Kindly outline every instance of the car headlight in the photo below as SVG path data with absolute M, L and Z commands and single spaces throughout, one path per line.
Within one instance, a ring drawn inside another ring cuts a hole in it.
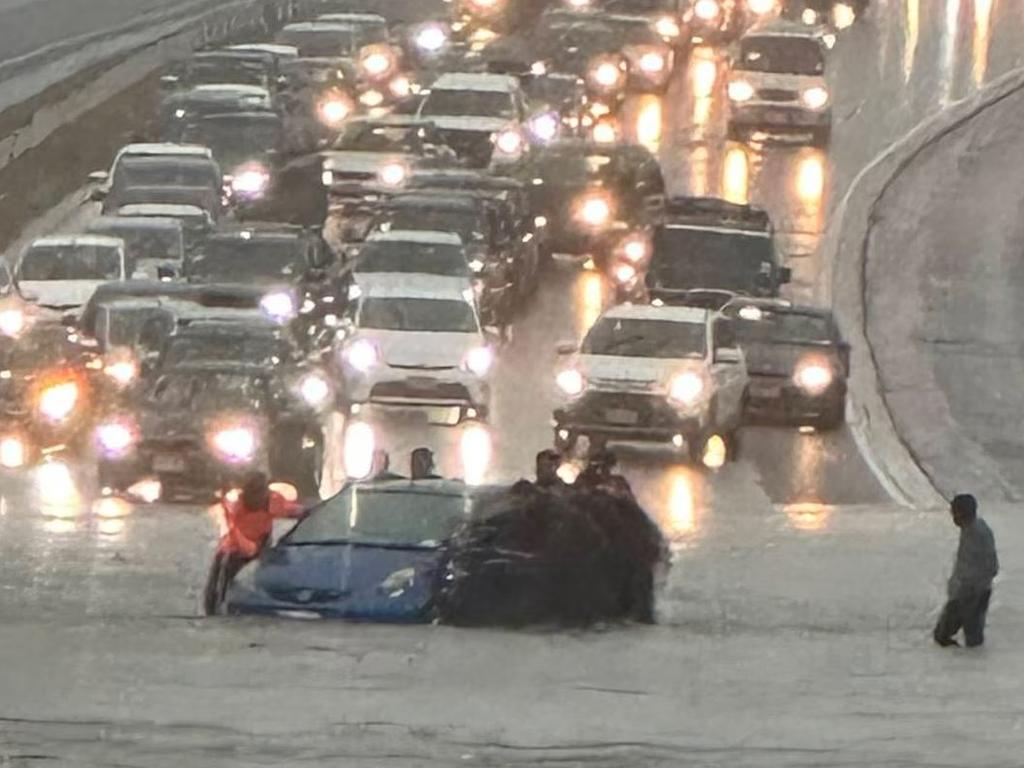
M 420 29 L 415 38 L 415 44 L 421 50 L 427 53 L 436 53 L 446 46 L 448 42 L 448 33 L 441 25 L 430 25 Z
M 637 277 L 637 269 L 631 264 L 623 262 L 616 265 L 613 270 L 613 275 L 616 281 L 622 285 L 627 285 Z
M 26 324 L 26 316 L 24 310 L 16 307 L 0 310 L 0 334 L 12 338 L 19 336 L 25 328 Z
M 325 99 L 321 101 L 318 107 L 318 114 L 322 122 L 328 126 L 335 127 L 346 119 L 352 111 L 352 107 L 348 100 L 337 96 Z
M 380 354 L 375 344 L 367 339 L 358 339 L 345 349 L 344 356 L 349 365 L 358 371 L 365 373 L 377 365 L 380 360 Z
M 507 129 L 498 133 L 495 138 L 495 145 L 498 151 L 505 155 L 514 155 L 519 154 L 522 150 L 524 142 L 521 133 L 514 129 Z
M 489 10 L 498 7 L 503 0 L 470 0 L 470 4 L 481 10 Z
M 698 18 L 704 21 L 712 21 L 718 17 L 721 9 L 718 0 L 697 0 L 693 7 L 694 13 Z
M 126 420 L 111 420 L 102 423 L 96 427 L 96 442 L 98 447 L 103 454 L 109 457 L 123 456 L 137 443 L 137 429 L 134 424 Z
M 395 63 L 393 54 L 389 51 L 377 49 L 368 49 L 360 58 L 359 65 L 362 72 L 367 76 L 371 78 L 381 78 L 390 73 Z
M 602 227 L 609 223 L 612 216 L 611 204 L 602 196 L 589 196 L 580 202 L 577 212 L 577 217 L 583 224 L 593 227 Z
M 619 133 L 615 121 L 608 118 L 604 118 L 595 123 L 591 131 L 591 136 L 594 142 L 599 143 L 608 144 L 615 143 L 619 138 Z
M 776 8 L 777 0 L 747 0 L 747 7 L 750 12 L 756 15 L 766 15 L 775 12 Z
M 323 169 L 321 176 L 321 181 L 324 187 L 329 187 L 333 184 L 334 176 L 333 171 L 328 169 Z
M 593 83 L 603 89 L 608 90 L 615 89 L 622 85 L 625 75 L 619 62 L 611 60 L 606 60 L 595 63 L 591 68 L 590 73 L 590 78 Z
M 656 20 L 655 27 L 656 32 L 664 38 L 672 39 L 681 36 L 681 29 L 679 24 L 673 17 L 663 17 Z
M 475 273 L 479 273 L 483 271 L 485 265 L 483 260 L 478 258 L 474 258 L 468 262 L 468 266 L 471 271 Z
M 409 78 L 403 75 L 400 75 L 393 78 L 388 84 L 388 90 L 395 98 L 403 98 L 409 95 L 412 91 L 412 84 Z
M 637 263 L 642 261 L 648 256 L 649 247 L 645 238 L 637 236 L 633 236 L 624 241 L 621 248 L 623 254 L 630 262 Z
M 852 5 L 846 2 L 839 2 L 833 7 L 832 14 L 833 25 L 839 30 L 845 29 L 852 25 L 856 20 L 856 12 Z
M 558 135 L 561 121 L 556 113 L 543 113 L 532 118 L 529 123 L 529 129 L 532 136 L 539 141 L 546 143 L 553 141 Z
M 5 435 L 0 438 L 0 466 L 7 469 L 18 469 L 24 466 L 26 462 L 28 450 L 24 439 L 19 435 Z
M 218 428 L 210 436 L 210 445 L 219 456 L 232 463 L 244 463 L 252 460 L 256 452 L 257 444 L 256 432 L 251 427 L 240 425 Z
M 66 421 L 73 413 L 78 403 L 80 395 L 80 389 L 75 381 L 53 384 L 45 388 L 40 394 L 37 407 L 43 417 L 54 422 Z
M 670 383 L 668 396 L 671 401 L 678 404 L 689 406 L 693 405 L 697 402 L 704 391 L 705 387 L 704 379 L 698 374 L 694 372 L 684 372 L 674 376 Z
M 310 406 L 316 408 L 322 407 L 329 401 L 331 394 L 331 388 L 329 382 L 322 376 L 315 373 L 311 373 L 304 377 L 299 384 L 299 392 L 303 400 Z
M 665 57 L 660 53 L 654 51 L 650 51 L 645 53 L 640 57 L 639 62 L 640 69 L 645 73 L 649 75 L 659 74 L 664 71 L 666 64 Z
M 832 370 L 828 365 L 818 362 L 808 362 L 798 366 L 793 377 L 796 385 L 809 394 L 816 395 L 823 393 L 831 384 L 834 378 Z
M 558 373 L 556 377 L 556 384 L 562 392 L 571 397 L 576 397 L 583 393 L 586 388 L 586 380 L 581 372 L 573 368 L 568 368 Z
M 104 367 L 104 373 L 116 384 L 121 387 L 127 387 L 135 381 L 139 372 L 137 362 L 131 359 L 122 359 L 109 362 Z
M 754 87 L 748 82 L 744 80 L 733 80 L 728 85 L 728 95 L 730 100 L 736 102 L 746 102 L 753 98 L 755 91 Z
M 829 95 L 827 89 L 819 86 L 815 86 L 804 90 L 801 94 L 801 100 L 804 105 L 810 109 L 815 110 L 821 109 L 826 106 L 829 100 Z
M 276 291 L 264 295 L 260 300 L 259 305 L 262 312 L 271 319 L 277 322 L 287 322 L 294 318 L 297 312 L 296 300 L 288 291 Z
M 378 169 L 377 176 L 378 180 L 382 185 L 390 187 L 400 187 L 405 183 L 408 177 L 408 170 L 403 163 L 395 162 L 385 164 Z
M 237 170 L 232 177 L 231 188 L 234 193 L 243 197 L 251 197 L 263 194 L 269 185 L 270 175 L 266 169 L 261 166 L 252 166 Z
M 373 456 L 375 448 L 375 437 L 373 429 L 368 423 L 358 421 L 349 424 L 345 432 L 343 446 L 343 457 L 345 474 L 348 478 L 358 480 L 367 478 L 373 470 Z
M 359 98 L 360 103 L 368 107 L 372 108 L 380 106 L 384 101 L 384 96 L 380 91 L 371 89 L 362 93 Z
M 477 347 L 468 351 L 464 360 L 464 365 L 467 370 L 480 377 L 485 376 L 490 370 L 494 361 L 494 355 L 492 351 L 489 347 Z

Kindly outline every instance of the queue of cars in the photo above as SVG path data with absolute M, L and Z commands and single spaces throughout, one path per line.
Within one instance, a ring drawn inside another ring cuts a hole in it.
M 580 345 L 561 345 L 568 359 L 556 379 L 555 443 L 568 451 L 584 436 L 593 446 L 617 439 L 665 441 L 699 460 L 714 439 L 735 453 L 738 428 L 750 418 L 769 416 L 828 429 L 842 423 L 849 355 L 828 314 L 788 304 L 778 296 L 790 277 L 767 212 L 714 199 L 669 197 L 658 159 L 646 148 L 623 140 L 615 122 L 618 105 L 631 93 L 663 92 L 693 40 L 724 40 L 736 50 L 728 86 L 731 135 L 744 139 L 771 132 L 801 133 L 819 145 L 828 142 L 831 98 L 823 75 L 835 30 L 790 17 L 790 3 L 731 0 L 593 0 L 541 2 L 452 3 L 451 18 L 393 22 L 373 13 L 329 12 L 287 24 L 271 38 L 199 52 L 164 76 L 156 140 L 129 144 L 89 180 L 101 213 L 76 234 L 41 237 L 24 250 L 12 276 L 28 305 L 3 310 L 9 421 L 0 435 L 0 464 L 15 469 L 55 450 L 97 457 L 102 486 L 121 492 L 144 484 L 150 496 L 171 499 L 220 491 L 255 466 L 315 497 L 321 479 L 327 421 L 337 413 L 355 430 L 369 408 L 420 409 L 436 424 L 486 423 L 495 363 L 555 254 L 575 256 L 607 275 L 619 304 L 602 315 Z M 40 345 L 54 341 L 54 357 L 24 368 Z M 368 441 L 344 441 L 366 452 Z

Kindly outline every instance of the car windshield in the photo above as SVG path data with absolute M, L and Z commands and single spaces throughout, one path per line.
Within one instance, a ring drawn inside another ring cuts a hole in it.
M 304 273 L 306 244 L 302 238 L 281 237 L 245 240 L 240 238 L 209 239 L 204 243 L 200 252 L 186 263 L 186 277 L 197 282 L 241 282 L 267 280 L 290 281 Z
M 376 242 L 367 244 L 360 253 L 355 271 L 362 273 L 423 273 L 459 277 L 470 275 L 462 246 L 408 242 Z
M 17 276 L 20 281 L 81 280 L 117 280 L 123 277 L 123 265 L 120 251 L 116 247 L 80 244 L 74 245 L 35 245 L 25 255 L 19 265 Z
M 277 149 L 282 142 L 283 132 L 281 121 L 272 115 L 265 118 L 242 118 L 207 120 L 187 126 L 182 137 L 182 142 L 198 144 L 209 147 L 226 172 L 247 160 L 261 158 L 271 150 Z
M 154 405 L 162 409 L 169 409 L 201 411 L 219 411 L 230 408 L 260 407 L 267 396 L 264 379 L 245 374 L 219 373 L 199 374 L 186 373 L 165 375 L 158 380 L 149 393 L 148 399 Z
M 479 329 L 471 304 L 463 300 L 428 299 L 401 297 L 395 298 L 372 297 L 363 301 L 360 310 L 359 327 L 378 330 L 399 331 L 464 333 L 476 333 Z
M 699 287 L 716 288 L 751 293 L 760 289 L 765 278 L 770 277 L 774 264 L 774 254 L 771 238 L 763 234 L 738 231 L 668 226 L 655 231 L 653 253 L 648 275 L 648 285 L 653 288 L 680 290 Z
M 458 209 L 442 208 L 434 209 L 423 207 L 400 207 L 388 211 L 375 228 L 379 231 L 385 232 L 395 230 L 449 232 L 457 234 L 464 243 L 481 242 L 486 240 L 484 220 L 474 211 L 469 209 Z
M 746 39 L 742 42 L 740 56 L 740 69 L 750 71 L 805 75 L 822 75 L 825 70 L 825 60 L 819 44 L 812 39 L 787 37 L 759 37 Z
M 340 28 L 306 29 L 287 27 L 277 34 L 276 43 L 293 46 L 298 49 L 301 57 L 347 57 L 354 56 L 358 51 L 358 41 L 352 30 Z
M 657 320 L 605 317 L 598 321 L 586 336 L 581 349 L 584 354 L 666 359 L 703 358 L 705 354 L 706 340 L 706 329 L 704 323 L 688 323 Z
M 144 259 L 181 260 L 183 256 L 183 242 L 182 229 L 177 226 L 148 226 L 129 223 L 120 223 L 115 220 L 110 222 L 98 221 L 88 228 L 95 233 L 119 238 L 124 241 L 127 254 L 135 260 Z
M 833 340 L 832 327 L 827 317 L 816 314 L 793 312 L 774 312 L 768 309 L 760 308 L 759 319 L 749 320 L 740 315 L 729 312 L 730 316 L 735 316 L 735 327 L 738 338 L 743 342 L 786 344 L 829 343 Z
M 294 546 L 339 543 L 420 547 L 437 547 L 450 538 L 467 514 L 468 502 L 463 495 L 366 488 L 353 486 L 324 502 L 294 528 L 283 542 L 284 546 Z
M 499 91 L 486 91 L 445 89 L 431 91 L 423 103 L 421 114 L 425 116 L 471 116 L 513 119 L 516 115 L 511 96 L 507 93 Z
M 213 187 L 219 189 L 223 182 L 216 167 L 208 161 L 179 158 L 126 158 L 119 162 L 114 174 L 113 185 L 122 188 L 145 187 Z
M 372 152 L 390 152 L 406 154 L 416 154 L 419 150 L 423 129 L 403 126 L 389 126 L 360 123 L 354 123 L 348 126 L 334 145 L 335 149 L 341 151 Z
M 168 340 L 162 359 L 162 365 L 167 368 L 172 368 L 183 364 L 225 361 L 249 363 L 271 367 L 280 363 L 281 346 L 278 340 L 268 335 L 250 336 L 241 336 L 237 334 L 205 335 L 194 335 L 171 336 Z

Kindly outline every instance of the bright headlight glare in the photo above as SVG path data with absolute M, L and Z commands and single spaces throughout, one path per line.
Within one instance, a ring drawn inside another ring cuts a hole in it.
M 322 170 L 321 180 L 322 184 L 327 187 L 331 186 L 333 183 L 333 170 Z
M 637 271 L 631 264 L 625 263 L 620 263 L 614 267 L 613 273 L 614 277 L 617 282 L 623 285 L 627 284 L 637 276 Z
M 856 12 L 851 4 L 844 2 L 839 2 L 833 7 L 832 16 L 834 25 L 837 29 L 842 30 L 851 26 L 856 21 Z
M 232 176 L 231 187 L 234 192 L 243 196 L 260 194 L 264 192 L 269 184 L 270 178 L 269 174 L 263 167 L 250 167 L 238 171 Z
M 763 312 L 759 307 L 752 305 L 748 305 L 740 308 L 737 315 L 742 319 L 748 321 L 757 322 L 763 319 Z
M 98 445 L 102 452 L 111 456 L 122 455 L 131 449 L 136 441 L 136 432 L 132 424 L 125 421 L 109 421 L 99 425 L 96 430 L 96 437 Z
M 375 366 L 379 361 L 379 353 L 376 346 L 370 341 L 365 339 L 359 339 L 352 343 L 345 351 L 345 358 L 349 364 L 358 371 L 365 373 Z
M 728 85 L 728 95 L 731 101 L 738 102 L 745 102 L 753 98 L 755 91 L 752 85 L 748 82 L 744 80 L 733 80 Z
M 368 478 L 373 468 L 373 455 L 375 448 L 375 436 L 372 428 L 368 423 L 356 421 L 348 425 L 344 435 L 343 456 L 345 473 L 348 478 L 358 480 Z
M 642 261 L 648 255 L 648 247 L 646 241 L 638 237 L 627 240 L 624 244 L 622 250 L 625 257 L 634 263 Z
M 400 163 L 388 163 L 380 167 L 377 176 L 381 184 L 392 187 L 398 187 L 404 184 L 408 176 L 408 171 L 404 164 Z
M 618 85 L 622 77 L 622 72 L 619 66 L 609 61 L 597 64 L 592 71 L 592 79 L 596 84 L 605 88 L 611 88 Z
M 506 155 L 513 155 L 517 154 L 522 150 L 523 142 L 522 135 L 517 131 L 512 129 L 507 129 L 498 133 L 495 138 L 495 145 L 500 152 Z
M 442 26 L 432 25 L 421 29 L 416 36 L 415 40 L 417 47 L 426 52 L 433 53 L 440 51 L 448 42 L 448 35 Z
M 530 121 L 529 126 L 531 134 L 538 140 L 546 143 L 552 141 L 557 137 L 560 125 L 560 121 L 556 114 L 549 113 L 546 113 L 536 116 Z
M 110 361 L 104 368 L 104 373 L 118 385 L 124 387 L 129 385 L 138 377 L 138 366 L 134 360 L 126 359 Z
M 487 347 L 478 347 L 470 350 L 466 355 L 464 362 L 466 369 L 478 376 L 483 377 L 489 372 L 494 361 L 494 356 L 492 350 Z
M 24 466 L 27 452 L 24 440 L 19 435 L 6 435 L 0 438 L 0 466 L 7 469 L 18 469 Z
M 330 398 L 331 390 L 329 383 L 321 376 L 317 374 L 309 374 L 302 379 L 299 388 L 300 393 L 304 401 L 309 405 L 313 407 L 319 407 L 325 404 Z
M 480 485 L 484 480 L 492 456 L 492 441 L 490 432 L 484 425 L 477 423 L 471 423 L 464 428 L 461 437 L 460 446 L 462 455 L 464 478 L 465 482 L 470 485 Z
M 593 126 L 592 133 L 592 138 L 595 142 L 607 144 L 614 143 L 618 140 L 619 136 L 615 123 L 607 119 L 602 119 Z
M 821 394 L 831 385 L 833 378 L 832 370 L 825 364 L 818 362 L 809 362 L 799 366 L 794 375 L 794 381 L 800 388 L 811 394 Z
M 402 98 L 408 96 L 412 90 L 412 84 L 408 77 L 403 75 L 394 78 L 388 83 L 388 88 L 392 95 L 398 98 Z
M 329 98 L 320 103 L 318 111 L 321 119 L 327 125 L 334 126 L 345 120 L 349 115 L 351 111 L 351 107 L 345 99 L 337 98 Z
M 484 268 L 484 263 L 480 258 L 475 258 L 468 262 L 468 266 L 472 272 L 477 273 L 482 272 Z
M 583 393 L 586 387 L 586 383 L 585 378 L 581 372 L 573 368 L 569 368 L 558 373 L 556 377 L 556 383 L 560 390 L 570 397 L 575 397 Z
M 681 33 L 681 29 L 678 22 L 674 19 L 670 17 L 663 17 L 658 19 L 655 25 L 655 29 L 658 34 L 665 38 L 674 38 L 679 37 Z
M 260 308 L 267 316 L 278 322 L 285 321 L 292 319 L 296 314 L 297 309 L 295 299 L 290 293 L 283 291 L 279 291 L 266 294 L 260 299 Z
M 692 405 L 697 402 L 704 390 L 704 380 L 699 374 L 692 372 L 685 372 L 676 375 L 670 382 L 669 391 L 669 399 L 676 403 L 684 405 Z
M 19 336 L 24 330 L 26 323 L 26 319 L 25 312 L 20 308 L 7 308 L 0 311 L 0 334 L 13 338 Z
M 389 51 L 378 49 L 369 49 L 360 57 L 360 67 L 367 76 L 377 78 L 387 75 L 394 66 L 394 57 Z
M 819 86 L 815 86 L 804 90 L 801 95 L 801 99 L 804 105 L 811 109 L 817 110 L 822 108 L 829 102 L 829 95 L 827 89 Z
M 598 227 L 606 225 L 609 221 L 611 217 L 611 207 L 607 200 L 602 197 L 592 196 L 583 200 L 578 209 L 578 218 L 585 224 L 589 226 Z
M 39 412 L 47 419 L 56 422 L 64 421 L 72 415 L 78 402 L 80 394 L 78 385 L 74 382 L 66 382 L 51 385 L 42 391 L 38 404 Z
M 694 13 L 697 17 L 705 21 L 711 21 L 718 17 L 720 10 L 720 6 L 718 0 L 697 0 L 693 7 Z
M 747 7 L 750 12 L 757 15 L 766 15 L 772 13 L 776 10 L 776 6 L 777 0 L 747 0 Z
M 231 462 L 246 462 L 252 459 L 256 452 L 257 442 L 255 432 L 247 426 L 231 426 L 218 429 L 212 434 L 210 441 L 213 448 L 221 457 Z
M 359 100 L 362 105 L 372 108 L 380 106 L 384 100 L 384 96 L 380 91 L 374 90 L 368 90 L 360 95 Z
M 663 55 L 653 51 L 649 51 L 641 56 L 639 63 L 640 69 L 648 74 L 657 74 L 662 72 L 665 68 L 666 62 Z

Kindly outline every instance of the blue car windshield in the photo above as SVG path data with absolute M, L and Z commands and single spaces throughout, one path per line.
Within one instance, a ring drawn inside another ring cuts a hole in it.
M 463 495 L 394 489 L 377 489 L 354 486 L 324 502 L 294 528 L 282 543 L 286 545 L 302 545 L 340 543 L 421 547 L 436 547 L 449 538 L 467 515 L 468 501 Z

